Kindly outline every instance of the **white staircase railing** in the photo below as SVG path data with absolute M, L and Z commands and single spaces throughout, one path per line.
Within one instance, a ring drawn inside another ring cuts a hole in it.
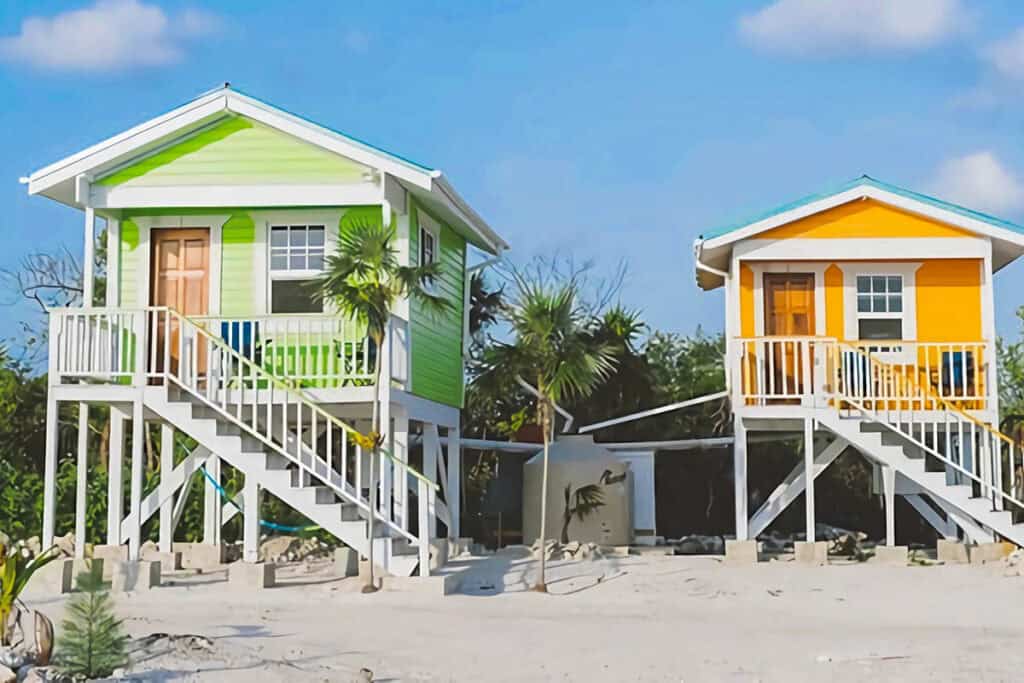
M 222 337 L 217 325 L 201 324 L 169 308 L 153 307 L 142 309 L 63 309 L 50 311 L 50 376 L 139 385 L 162 384 L 179 388 L 224 419 L 298 467 L 300 472 L 320 482 L 401 537 L 419 547 L 421 575 L 428 572 L 429 541 L 434 528 L 437 485 L 383 448 L 378 449 L 381 457 L 379 482 L 415 480 L 419 499 L 416 534 L 406 528 L 382 485 L 377 496 L 364 487 L 364 449 L 367 437 L 308 398 L 293 382 L 283 380 Z
M 938 393 L 916 375 L 879 359 L 862 348 L 846 344 L 837 344 L 833 378 L 833 401 L 840 414 L 855 410 L 909 441 L 923 452 L 941 461 L 953 474 L 954 479 L 965 479 L 977 484 L 981 495 L 992 500 L 994 509 L 1024 510 L 1019 472 L 1021 465 L 1021 448 L 1015 441 Z

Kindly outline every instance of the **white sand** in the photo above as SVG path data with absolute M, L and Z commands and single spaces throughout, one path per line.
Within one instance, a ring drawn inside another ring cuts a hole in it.
M 1002 576 L 1002 567 L 947 566 L 890 568 L 865 564 L 811 568 L 780 561 L 747 568 L 725 567 L 719 559 L 653 556 L 555 563 L 549 575 L 553 596 L 524 592 L 537 566 L 514 551 L 467 563 L 463 594 L 443 598 L 405 593 L 358 594 L 358 579 L 328 580 L 326 570 L 305 577 L 300 566 L 287 571 L 293 584 L 257 594 L 229 593 L 220 573 L 182 580 L 188 583 L 119 599 L 119 609 L 134 637 L 160 632 L 209 636 L 214 646 L 161 653 L 152 649 L 131 670 L 146 680 L 259 681 L 350 681 L 363 666 L 373 670 L 377 680 L 404 681 L 882 681 L 1024 681 L 1024 578 Z M 58 620 L 64 600 L 28 595 L 28 603 Z

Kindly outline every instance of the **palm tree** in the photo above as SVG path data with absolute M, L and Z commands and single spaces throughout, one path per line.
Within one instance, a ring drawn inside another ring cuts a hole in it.
M 370 451 L 370 514 L 368 520 L 368 556 L 369 570 L 363 592 L 374 592 L 376 588 L 373 552 L 374 524 L 377 496 L 376 465 L 382 440 L 380 418 L 381 357 L 384 351 L 392 310 L 398 300 L 407 297 L 418 300 L 430 312 L 442 312 L 450 306 L 448 301 L 430 291 L 430 285 L 440 274 L 439 264 L 435 263 L 406 266 L 400 265 L 397 251 L 391 246 L 396 234 L 392 225 L 386 226 L 361 215 L 345 225 L 335 253 L 327 257 L 324 274 L 318 279 L 316 295 L 333 306 L 339 314 L 366 326 L 367 334 L 373 345 L 375 386 L 379 389 L 373 402 L 372 429 L 360 445 Z
M 595 340 L 588 330 L 593 317 L 578 301 L 578 286 L 575 280 L 552 284 L 540 279 L 532 281 L 523 276 L 514 274 L 517 291 L 513 301 L 505 307 L 504 315 L 515 338 L 511 343 L 497 342 L 488 352 L 485 360 L 490 371 L 517 375 L 533 384 L 539 395 L 536 406 L 538 419 L 543 433 L 543 463 L 540 530 L 540 571 L 535 590 L 546 593 L 546 537 L 549 447 L 553 429 L 555 404 L 567 399 L 587 397 L 608 375 L 615 365 L 614 348 Z

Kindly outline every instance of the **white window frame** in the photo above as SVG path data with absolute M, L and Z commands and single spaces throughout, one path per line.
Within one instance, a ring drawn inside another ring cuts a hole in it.
M 418 237 L 416 259 L 418 265 L 423 266 L 423 255 L 424 235 L 430 235 L 433 242 L 433 263 L 441 264 L 440 243 L 440 225 L 431 217 L 421 210 L 419 213 Z M 436 279 L 424 283 L 424 289 L 430 293 L 436 293 L 437 285 Z
M 267 314 L 272 315 L 303 315 L 294 313 L 277 313 L 273 311 L 273 289 L 275 281 L 293 281 L 310 280 L 322 275 L 324 269 L 291 269 L 289 260 L 289 268 L 284 270 L 272 268 L 273 243 L 272 237 L 274 228 L 285 227 L 289 229 L 296 227 L 306 227 L 308 237 L 308 227 L 321 227 L 324 231 L 324 243 L 323 248 L 325 262 L 329 253 L 330 243 L 329 235 L 330 231 L 329 224 L 323 221 L 310 219 L 306 221 L 301 215 L 287 220 L 268 220 L 266 224 L 266 268 L 268 285 L 267 290 Z M 325 302 L 322 312 L 327 314 L 328 310 Z M 307 315 L 316 315 L 316 313 L 304 314 Z
M 890 263 L 837 263 L 844 275 L 844 338 L 849 341 L 861 341 L 859 337 L 859 321 L 863 318 L 901 319 L 902 333 L 902 341 L 913 342 L 917 340 L 916 292 L 916 272 L 922 264 L 918 262 L 892 262 Z M 902 276 L 902 313 L 859 313 L 857 303 L 857 276 Z M 882 354 L 884 359 L 899 362 L 911 361 L 915 356 L 912 348 L 906 346 L 900 350 Z

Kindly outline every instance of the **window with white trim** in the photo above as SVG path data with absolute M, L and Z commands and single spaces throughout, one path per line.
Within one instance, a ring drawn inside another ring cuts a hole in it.
M 437 231 L 433 230 L 425 225 L 421 225 L 419 232 L 419 265 L 424 266 L 434 264 L 439 262 L 439 244 Z M 431 290 L 437 285 L 432 277 L 431 279 L 423 283 L 427 290 Z
M 324 271 L 325 247 L 325 225 L 271 225 L 270 230 L 270 245 L 269 266 L 271 294 L 270 299 L 270 313 L 323 313 L 323 304 L 315 295 L 315 281 Z
M 856 309 L 858 338 L 862 340 L 903 340 L 904 304 L 904 280 L 902 275 L 886 274 L 873 274 L 856 276 Z

